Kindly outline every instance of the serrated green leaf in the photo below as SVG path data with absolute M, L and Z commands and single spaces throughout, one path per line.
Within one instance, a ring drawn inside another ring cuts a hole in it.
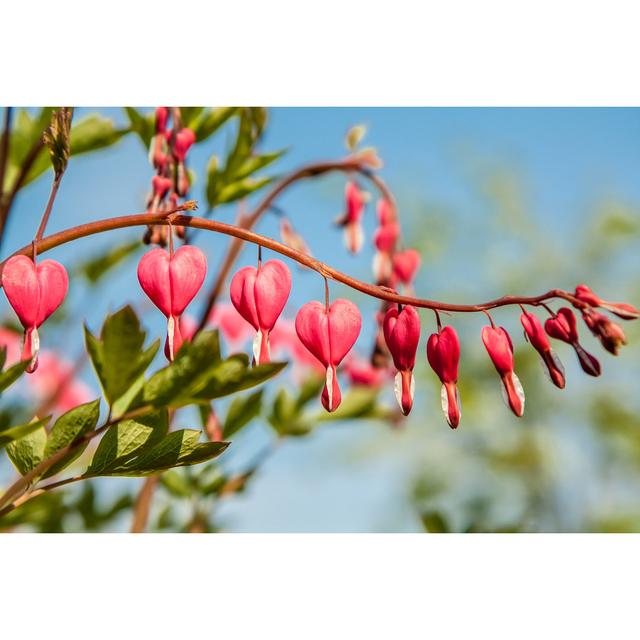
M 29 423 L 12 427 L 5 429 L 0 432 L 0 448 L 4 448 L 11 443 L 27 436 L 38 428 L 47 424 L 52 416 L 47 416 L 46 418 L 35 420 Z
M 21 475 L 24 475 L 36 467 L 44 458 L 45 449 L 47 440 L 47 434 L 44 427 L 48 422 L 50 418 L 48 416 L 46 419 L 33 422 L 28 426 L 36 425 L 33 430 L 19 439 L 12 442 L 7 446 L 7 454 L 14 466 Z
M 228 446 L 229 442 L 211 442 L 199 443 L 200 431 L 184 429 L 170 433 L 161 441 L 132 460 L 122 465 L 103 471 L 101 475 L 113 475 L 136 476 L 148 475 L 163 470 L 181 466 L 187 466 L 215 458 L 223 452 Z
M 119 402 L 118 413 L 113 412 L 116 417 L 126 410 L 135 395 L 132 389 L 146 370 L 155 356 L 160 344 L 158 339 L 143 351 L 146 332 L 142 330 L 136 314 L 130 306 L 126 306 L 115 313 L 106 317 L 99 339 L 92 335 L 85 325 L 86 347 L 106 398 L 112 408 L 118 399 L 125 395 L 130 402 Z
M 0 373 L 0 394 L 4 391 L 19 379 L 25 371 L 29 363 L 28 361 L 22 361 L 13 365 Z
M 244 397 L 235 398 L 232 402 L 227 412 L 223 428 L 223 438 L 228 439 L 260 414 L 262 406 L 262 396 L 265 389 L 261 389 Z
M 276 362 L 264 364 L 254 367 L 249 367 L 248 358 L 243 354 L 236 354 L 221 362 L 212 369 L 204 385 L 191 396 L 195 401 L 203 401 L 225 396 L 253 387 L 266 381 L 278 374 L 288 363 L 280 363 Z M 183 402 L 187 404 L 191 402 Z
M 72 443 L 81 436 L 95 429 L 99 418 L 100 406 L 100 399 L 95 400 L 75 407 L 58 418 L 50 431 L 47 441 L 44 455 L 45 459 L 50 457 L 56 452 Z M 70 453 L 46 471 L 43 477 L 49 477 L 56 474 L 70 464 L 84 451 L 86 445 Z
M 168 419 L 167 412 L 163 410 L 139 418 L 121 421 L 110 427 L 99 443 L 90 465 L 87 471 L 87 475 L 100 475 L 109 470 L 121 466 L 158 442 L 166 435 L 168 428 Z
M 220 361 L 220 348 L 218 331 L 201 331 L 192 342 L 185 342 L 176 356 L 174 362 L 154 374 L 145 384 L 143 388 L 142 398 L 144 403 L 159 407 L 172 405 L 180 397 L 191 397 L 204 382 L 210 374 L 210 370 Z

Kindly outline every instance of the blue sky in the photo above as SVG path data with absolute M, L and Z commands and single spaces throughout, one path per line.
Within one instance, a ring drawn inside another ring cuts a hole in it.
M 411 225 L 420 226 L 420 207 L 441 210 L 467 243 L 474 245 L 474 236 L 463 232 L 483 223 L 487 206 L 473 186 L 473 175 L 495 166 L 512 170 L 525 177 L 524 186 L 531 211 L 550 234 L 567 243 L 591 203 L 611 197 L 634 203 L 640 202 L 640 113 L 639 109 L 357 108 L 273 108 L 262 149 L 290 149 L 276 167 L 282 173 L 307 162 L 344 156 L 343 136 L 350 126 L 364 122 L 370 129 L 365 143 L 374 145 L 385 162 L 382 174 L 397 196 L 401 212 L 406 208 Z M 395 500 L 403 488 L 397 481 L 397 462 L 380 460 L 358 464 L 331 453 L 368 437 L 362 425 L 345 425 L 284 446 L 268 464 L 255 489 L 225 508 L 225 515 L 237 530 L 362 530 L 394 528 L 413 530 L 414 517 Z M 90 220 L 142 211 L 152 171 L 139 139 L 130 136 L 106 151 L 72 160 L 47 230 L 52 232 Z M 330 223 L 342 210 L 343 176 L 334 176 L 298 185 L 278 201 L 311 245 L 314 255 L 362 279 L 370 279 L 371 251 L 355 258 L 336 248 L 342 237 Z M 71 354 L 81 346 L 80 321 L 86 319 L 95 330 L 105 313 L 131 300 L 141 301 L 133 264 L 117 269 L 111 286 L 84 306 L 84 318 L 76 318 L 65 335 L 72 340 L 60 346 Z M 5 253 L 30 242 L 48 194 L 48 176 L 28 187 L 18 199 L 4 243 Z M 456 254 L 433 254 L 433 273 L 422 273 L 416 289 L 426 297 L 443 287 L 433 280 L 451 274 L 472 285 L 482 299 L 491 287 Z M 87 239 L 51 252 L 51 256 L 69 264 L 118 238 L 136 237 L 136 231 L 128 230 Z M 209 155 L 231 144 L 231 131 L 195 148 L 189 160 L 199 177 L 193 196 L 201 199 L 202 175 Z M 289 309 L 291 313 L 309 298 L 322 296 L 322 280 L 310 274 L 296 274 Z M 205 235 L 198 236 L 208 256 L 212 276 L 227 239 Z M 245 436 L 247 451 L 255 451 L 267 435 L 258 427 Z M 160 314 L 151 312 L 145 320 L 151 334 L 161 335 L 164 326 Z M 277 220 L 272 216 L 262 222 L 259 231 L 277 237 Z M 70 294 L 76 302 L 85 294 L 82 283 L 72 281 Z M 220 219 L 231 222 L 235 206 L 215 212 Z M 97 109 L 101 113 L 123 122 L 120 109 Z M 239 264 L 253 262 L 254 249 L 246 249 Z M 371 324 L 364 328 L 363 352 L 368 349 Z M 474 251 L 491 252 L 492 246 L 473 247 Z M 96 111 L 84 108 L 75 117 Z M 366 225 L 370 232 L 373 216 L 369 215 Z M 374 305 L 362 302 L 363 311 Z

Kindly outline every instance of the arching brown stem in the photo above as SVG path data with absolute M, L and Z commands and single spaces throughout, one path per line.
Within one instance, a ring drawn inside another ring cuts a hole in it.
M 37 252 L 42 253 L 77 239 L 120 228 L 149 225 L 164 225 L 175 224 L 229 235 L 241 241 L 247 241 L 279 253 L 317 272 L 324 277 L 334 280 L 372 297 L 382 300 L 442 311 L 467 313 L 480 312 L 502 306 L 523 304 L 537 305 L 554 298 L 561 298 L 581 308 L 584 304 L 567 292 L 556 288 L 537 296 L 506 296 L 478 304 L 464 305 L 401 295 L 389 289 L 358 280 L 277 241 L 244 228 L 218 221 L 186 215 L 178 212 L 195 208 L 194 202 L 187 202 L 172 212 L 136 214 L 100 220 L 76 226 L 46 237 L 36 243 Z M 29 255 L 32 249 L 32 243 L 16 251 L 14 255 Z M 4 264 L 4 260 L 0 265 L 0 274 Z

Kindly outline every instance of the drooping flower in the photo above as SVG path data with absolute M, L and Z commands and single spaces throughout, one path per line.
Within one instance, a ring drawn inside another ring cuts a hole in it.
M 458 427 L 461 416 L 461 405 L 457 385 L 460 350 L 459 340 L 455 329 L 450 326 L 446 326 L 430 336 L 427 342 L 427 358 L 430 365 L 442 383 L 441 392 L 441 405 L 448 424 L 454 429 Z
M 343 227 L 344 231 L 344 241 L 347 248 L 351 253 L 358 253 L 362 247 L 364 235 L 362 225 L 362 217 L 365 205 L 365 199 L 358 185 L 355 181 L 351 180 L 347 182 L 345 189 L 345 199 L 346 209 L 345 213 L 336 220 L 336 224 Z
M 36 265 L 31 259 L 23 255 L 18 255 L 7 259 L 2 272 L 2 284 L 9 302 L 16 313 L 24 329 L 24 344 L 21 359 L 30 361 L 27 371 L 32 374 L 38 366 L 38 353 L 40 343 L 38 329 L 44 322 L 62 303 L 68 290 L 68 277 L 65 268 L 59 263 L 50 259 L 43 260 Z
M 189 128 L 186 127 L 181 129 L 175 136 L 173 148 L 173 153 L 176 160 L 182 163 L 185 161 L 186 155 L 191 146 L 193 145 L 196 139 L 195 133 Z
M 155 115 L 155 130 L 156 134 L 165 132 L 169 115 L 169 111 L 167 107 L 160 106 L 156 108 Z
M 546 334 L 540 321 L 533 313 L 524 310 L 520 319 L 525 332 L 525 336 L 540 356 L 543 364 L 548 372 L 549 377 L 553 384 L 562 390 L 565 386 L 565 374 L 563 365 L 555 353 L 552 349 Z
M 503 327 L 484 326 L 482 330 L 482 339 L 486 349 L 495 367 L 501 378 L 504 392 L 504 399 L 515 415 L 520 417 L 524 414 L 525 396 L 523 388 L 514 370 L 513 346 L 509 335 Z
M 612 312 L 622 319 L 631 320 L 640 318 L 640 310 L 627 303 L 614 303 L 603 300 L 594 293 L 587 285 L 581 284 L 576 287 L 574 295 L 579 300 L 593 307 L 600 307 Z
M 413 371 L 420 334 L 420 317 L 414 306 L 406 305 L 400 309 L 393 307 L 386 312 L 383 324 L 384 337 L 395 366 L 398 372 L 395 378 L 395 395 L 404 415 L 408 415 L 412 407 L 415 388 L 415 382 Z
M 594 336 L 599 339 L 605 349 L 614 355 L 618 355 L 618 351 L 621 346 L 627 344 L 625 335 L 623 330 L 619 325 L 603 314 L 591 309 L 582 313 L 582 317 Z
M 154 194 L 158 201 L 163 199 L 166 195 L 172 185 L 171 179 L 160 175 L 155 175 L 152 179 L 152 185 L 154 192 Z
M 585 351 L 579 342 L 576 319 L 572 310 L 567 307 L 564 307 L 559 309 L 555 316 L 547 319 L 545 323 L 545 330 L 549 336 L 570 344 L 574 349 L 576 353 L 583 371 L 589 375 L 596 377 L 600 375 L 601 369 L 599 361 L 592 355 Z
M 325 305 L 317 301 L 307 302 L 299 311 L 296 317 L 295 325 L 298 336 L 304 345 L 326 369 L 325 383 L 322 395 L 322 403 L 326 410 L 331 412 L 337 409 L 341 401 L 341 394 L 337 378 L 337 367 L 345 357 L 357 340 L 361 327 L 361 318 L 359 310 L 351 301 L 344 299 L 336 299 L 327 310 Z
M 395 253 L 392 260 L 394 277 L 397 281 L 406 286 L 411 286 L 414 280 L 421 263 L 421 257 L 419 252 L 414 249 L 407 249 L 403 251 Z
M 216 303 L 209 316 L 208 322 L 220 330 L 227 341 L 230 349 L 234 350 L 242 348 L 250 337 L 254 335 L 250 325 L 245 322 L 240 322 L 241 317 L 233 305 L 228 303 Z M 273 338 L 273 330 L 270 337 Z
M 137 272 L 140 285 L 147 295 L 168 320 L 165 353 L 169 361 L 173 360 L 183 341 L 180 326 L 180 317 L 200 289 L 206 275 L 207 263 L 205 255 L 196 246 L 184 245 L 171 256 L 166 250 L 159 248 L 154 249 L 145 254 L 140 261 Z
M 235 308 L 246 321 L 251 324 L 256 331 L 253 347 L 254 363 L 258 365 L 270 361 L 269 336 L 288 299 L 291 288 L 291 274 L 286 264 L 279 260 L 269 260 L 258 267 L 248 266 L 241 269 L 235 274 L 231 282 L 230 291 L 231 300 Z

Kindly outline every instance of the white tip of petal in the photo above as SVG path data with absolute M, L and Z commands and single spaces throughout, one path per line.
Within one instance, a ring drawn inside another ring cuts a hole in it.
M 522 385 L 517 375 L 513 372 L 509 375 L 511 375 L 511 380 L 515 391 L 520 401 L 521 409 L 517 414 L 520 418 L 524 413 L 525 401 L 525 393 Z M 500 384 L 501 387 L 502 397 L 506 405 L 512 410 L 513 410 L 509 401 L 507 390 L 502 380 Z
M 450 426 L 452 426 L 449 416 L 449 403 L 447 389 L 444 383 L 441 386 L 440 398 L 441 400 L 441 406 L 445 419 Z M 461 401 L 460 400 L 459 390 L 456 387 L 456 401 L 460 418 L 462 417 Z

